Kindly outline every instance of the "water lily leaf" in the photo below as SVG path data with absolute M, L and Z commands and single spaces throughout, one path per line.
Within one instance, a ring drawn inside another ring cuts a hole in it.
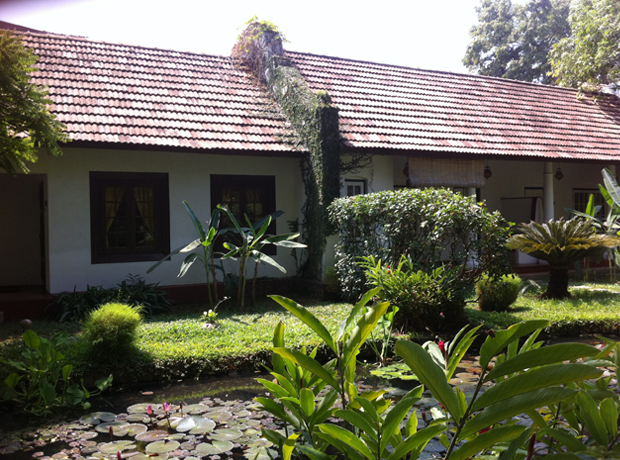
M 150 416 L 144 413 L 137 413 L 135 414 L 130 414 L 124 419 L 128 422 L 133 423 L 149 423 L 151 420 Z
M 210 407 L 202 404 L 190 404 L 192 405 L 187 405 L 183 407 L 183 411 L 185 414 L 189 414 L 194 415 L 201 414 L 211 409 Z
M 78 438 L 82 440 L 89 440 L 95 438 L 100 434 L 95 431 L 86 431 L 79 434 Z
M 99 445 L 99 450 L 101 453 L 108 454 L 134 449 L 136 448 L 136 444 L 132 441 L 124 440 L 118 440 L 120 441 L 115 441 Z
M 84 416 L 80 418 L 80 422 L 84 424 L 96 425 L 102 422 L 111 422 L 115 420 L 117 416 L 116 414 L 109 412 L 94 412 Z
M 156 456 L 150 455 L 146 453 L 138 453 L 134 455 L 130 456 L 132 457 L 127 457 L 133 460 L 155 460 L 153 459 L 162 460 L 166 460 L 171 456 L 167 453 L 160 453 Z
M 218 411 L 216 412 L 210 412 L 206 414 L 205 413 L 205 417 L 218 422 L 222 422 L 230 420 L 232 417 L 232 413 L 227 411 Z
M 163 404 L 147 403 L 141 403 L 137 404 L 127 407 L 127 414 L 147 413 L 148 408 L 150 405 L 153 412 L 163 412 Z
M 170 417 L 168 418 L 164 418 L 160 420 L 157 422 L 157 426 L 159 429 L 166 430 L 169 428 L 176 429 L 176 426 L 184 419 L 180 417 Z
M 256 448 L 262 447 L 267 448 L 273 446 L 273 442 L 263 438 L 260 439 L 252 443 L 248 444 L 248 447 L 253 449 Z
M 123 428 L 127 430 L 126 435 L 128 436 L 135 437 L 139 435 L 148 431 L 148 427 L 146 426 L 147 425 L 134 423 L 135 424 L 130 424 Z
M 207 418 L 202 416 L 197 416 L 195 415 L 186 417 L 177 423 L 176 428 L 177 432 L 188 432 L 193 435 L 197 434 L 201 434 L 210 433 L 215 428 L 216 424 L 215 422 Z
M 96 426 L 95 430 L 100 433 L 108 433 L 111 426 L 114 435 L 123 436 L 118 434 L 129 423 L 123 422 L 112 422 L 108 423 L 103 423 Z
M 142 442 L 152 442 L 161 440 L 166 439 L 169 435 L 168 431 L 158 430 L 154 430 L 152 431 L 148 431 L 136 436 L 135 439 Z
M 240 430 L 230 429 L 221 429 L 214 431 L 210 437 L 215 440 L 222 441 L 229 441 L 234 440 L 239 438 L 244 435 Z
M 259 448 L 257 449 L 248 449 L 245 453 L 245 457 L 249 459 L 256 460 L 270 460 L 277 457 L 278 453 L 274 450 L 265 448 Z
M 208 455 L 215 455 L 223 453 L 229 451 L 233 448 L 233 443 L 229 441 L 223 440 L 216 440 L 212 443 L 201 443 L 197 445 L 195 450 L 203 456 Z
M 177 449 L 181 444 L 177 441 L 162 440 L 160 441 L 156 441 L 151 443 L 147 445 L 145 451 L 149 453 L 154 453 L 158 454 L 171 452 Z

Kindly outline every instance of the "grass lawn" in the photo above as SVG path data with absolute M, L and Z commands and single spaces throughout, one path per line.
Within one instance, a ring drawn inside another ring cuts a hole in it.
M 534 292 L 520 296 L 508 312 L 497 313 L 479 311 L 474 303 L 467 306 L 467 315 L 472 324 L 484 323 L 486 327 L 493 329 L 503 328 L 520 321 L 536 319 L 547 319 L 552 322 L 547 332 L 553 335 L 566 336 L 576 336 L 584 334 L 620 334 L 620 285 L 612 284 L 573 282 L 569 288 L 574 298 L 560 301 L 554 300 L 539 300 Z
M 224 306 L 218 317 L 219 327 L 214 329 L 205 328 L 200 318 L 203 308 L 199 306 L 176 306 L 173 313 L 146 319 L 139 332 L 136 348 L 126 355 L 102 362 L 95 362 L 86 355 L 86 344 L 79 334 L 80 324 L 36 320 L 33 329 L 41 335 L 50 335 L 62 329 L 73 334 L 73 342 L 65 352 L 69 361 L 75 364 L 77 376 L 84 375 L 88 381 L 113 373 L 116 383 L 193 378 L 200 376 L 260 369 L 262 364 L 270 363 L 270 351 L 273 329 L 280 320 L 285 324 L 285 340 L 288 345 L 313 347 L 320 344 L 318 337 L 306 326 L 271 300 L 241 312 Z M 520 321 L 532 319 L 549 319 L 552 323 L 547 332 L 554 335 L 575 336 L 582 334 L 616 334 L 620 332 L 620 286 L 608 284 L 593 284 L 577 283 L 570 288 L 575 298 L 563 301 L 539 301 L 534 293 L 522 295 L 507 313 L 491 313 L 478 311 L 474 303 L 468 304 L 467 313 L 472 325 L 483 323 L 490 329 L 501 329 Z M 315 303 L 306 305 L 334 335 L 341 321 L 348 315 L 351 305 L 346 303 Z M 0 358 L 18 359 L 21 345 L 21 327 L 18 322 L 0 324 Z M 8 374 L 7 366 L 0 366 L 0 379 Z

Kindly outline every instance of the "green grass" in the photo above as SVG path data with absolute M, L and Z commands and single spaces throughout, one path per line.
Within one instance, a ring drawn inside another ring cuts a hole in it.
M 47 336 L 64 329 L 73 334 L 73 342 L 65 352 L 68 360 L 76 365 L 75 375 L 85 377 L 87 383 L 113 372 L 116 385 L 121 382 L 157 381 L 196 378 L 201 375 L 212 375 L 261 369 L 263 364 L 269 364 L 271 357 L 270 348 L 274 328 L 280 320 L 285 324 L 285 338 L 287 345 L 312 347 L 322 344 L 315 333 L 272 300 L 242 311 L 224 306 L 217 319 L 219 327 L 212 329 L 203 327 L 204 323 L 200 318 L 205 306 L 176 306 L 173 313 L 146 319 L 139 329 L 136 345 L 129 353 L 105 362 L 95 362 L 86 355 L 87 345 L 81 334 L 79 323 L 61 323 L 37 320 L 33 328 L 37 333 Z M 480 312 L 472 302 L 466 309 L 471 324 L 484 324 L 486 329 L 502 329 L 520 321 L 535 319 L 550 319 L 552 324 L 546 331 L 553 335 L 574 336 L 585 334 L 616 334 L 620 332 L 620 285 L 577 283 L 570 288 L 575 298 L 563 301 L 539 301 L 534 293 L 521 295 L 506 313 Z M 335 335 L 341 321 L 348 315 L 351 305 L 344 303 L 332 304 L 306 301 L 305 305 Z M 0 324 L 0 359 L 18 359 L 22 342 L 19 322 Z M 0 365 L 0 379 L 7 375 L 9 368 Z
M 552 323 L 546 331 L 554 335 L 609 334 L 620 334 L 620 286 L 613 284 L 574 282 L 569 289 L 574 298 L 559 301 L 555 300 L 539 300 L 536 292 L 528 293 L 520 296 L 507 312 L 481 312 L 472 303 L 467 308 L 467 314 L 472 324 L 484 323 L 486 327 L 493 329 L 505 328 L 517 322 L 535 319 L 549 319 Z
M 37 320 L 32 328 L 39 334 L 48 336 L 61 330 L 67 330 L 73 334 L 74 340 L 69 348 L 64 351 L 69 361 L 76 364 L 76 375 L 85 377 L 88 382 L 113 372 L 116 382 L 123 382 L 193 378 L 206 374 L 218 374 L 236 371 L 261 369 L 263 364 L 269 364 L 274 327 L 281 321 L 285 326 L 285 341 L 292 346 L 318 346 L 321 342 L 317 335 L 300 321 L 274 302 L 270 301 L 241 311 L 224 308 L 217 318 L 219 326 L 213 329 L 203 327 L 205 322 L 200 319 L 203 309 L 199 306 L 179 306 L 173 314 L 160 315 L 146 320 L 139 329 L 135 347 L 124 356 L 114 356 L 112 360 L 95 362 L 86 355 L 87 346 L 81 333 L 79 323 L 61 323 Z M 351 304 L 314 303 L 305 305 L 335 335 L 340 323 L 349 313 Z M 16 322 L 0 324 L 0 358 L 18 359 L 21 342 L 21 327 Z M 0 365 L 0 379 L 7 374 L 8 369 Z

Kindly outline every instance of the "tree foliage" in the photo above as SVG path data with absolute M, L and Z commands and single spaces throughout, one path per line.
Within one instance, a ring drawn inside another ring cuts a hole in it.
M 28 173 L 27 162 L 36 162 L 39 149 L 43 149 L 56 156 L 62 153 L 58 144 L 69 140 L 63 132 L 64 127 L 47 108 L 53 102 L 47 98 L 47 91 L 31 82 L 31 77 L 37 58 L 30 49 L 25 48 L 19 37 L 7 30 L 0 30 L 0 168 L 14 175 L 18 170 Z
M 509 0 L 482 0 L 481 6 L 477 7 L 478 23 L 470 31 L 472 41 L 468 46 L 463 62 L 469 70 L 478 74 L 548 84 L 552 81 L 548 73 L 552 70 L 547 57 L 554 44 L 571 34 L 568 20 L 570 0 L 531 0 L 525 4 L 514 4 Z
M 579 0 L 572 5 L 569 19 L 571 30 L 571 35 L 556 44 L 550 54 L 550 61 L 552 68 L 552 73 L 559 85 L 589 90 L 597 90 L 606 85 L 615 84 L 616 88 L 620 87 L 620 45 L 620 4 L 617 0 Z

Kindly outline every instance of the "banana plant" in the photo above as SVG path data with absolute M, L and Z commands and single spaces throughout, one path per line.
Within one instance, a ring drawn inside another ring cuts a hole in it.
M 219 303 L 217 280 L 216 276 L 215 253 L 213 244 L 218 234 L 218 230 L 220 219 L 220 211 L 217 209 L 213 211 L 210 221 L 207 222 L 207 230 L 202 224 L 193 211 L 187 201 L 182 201 L 190 217 L 198 235 L 197 239 L 176 249 L 153 265 L 147 270 L 147 274 L 151 272 L 165 261 L 170 259 L 170 257 L 179 253 L 191 253 L 184 259 L 177 277 L 183 277 L 196 260 L 200 261 L 205 269 L 207 290 L 208 299 L 210 308 L 213 309 L 214 305 L 213 297 L 215 298 L 215 303 Z M 190 252 L 197 248 L 201 248 L 203 252 Z M 211 291 L 212 286 L 214 293 L 212 297 Z
M 238 235 L 241 243 L 225 242 L 224 247 L 229 251 L 221 257 L 225 259 L 239 257 L 239 280 L 237 298 L 243 307 L 245 301 L 248 263 L 251 258 L 256 262 L 252 286 L 252 298 L 255 303 L 255 287 L 257 275 L 258 264 L 263 263 L 270 265 L 286 274 L 286 269 L 262 251 L 265 245 L 273 245 L 293 249 L 306 248 L 306 245 L 292 240 L 299 237 L 300 233 L 292 233 L 277 235 L 268 235 L 267 230 L 273 219 L 283 215 L 282 210 L 268 215 L 255 223 L 251 223 L 247 215 L 243 215 L 249 227 L 243 227 L 227 206 L 218 205 L 218 209 L 222 211 L 230 220 L 234 226 L 234 230 Z M 231 231 L 227 229 L 221 233 Z
M 465 460 L 486 451 L 496 449 L 496 444 L 503 444 L 505 450 L 499 459 L 512 459 L 515 453 L 534 433 L 536 426 L 527 427 L 515 424 L 513 417 L 524 412 L 534 419 L 538 409 L 552 406 L 577 397 L 578 390 L 571 387 L 571 383 L 601 377 L 602 371 L 593 365 L 574 361 L 599 355 L 599 349 L 588 344 L 574 343 L 559 344 L 543 347 L 536 339 L 541 329 L 547 326 L 549 322 L 540 320 L 520 323 L 487 337 L 480 350 L 481 373 L 473 394 L 468 402 L 462 390 L 449 386 L 445 367 L 440 366 L 421 345 L 408 341 L 398 341 L 395 350 L 397 355 L 401 356 L 422 383 L 442 405 L 451 428 L 446 431 L 448 442 L 445 460 Z M 481 393 L 483 384 L 494 382 L 492 387 Z M 528 337 L 519 348 L 519 340 Z

